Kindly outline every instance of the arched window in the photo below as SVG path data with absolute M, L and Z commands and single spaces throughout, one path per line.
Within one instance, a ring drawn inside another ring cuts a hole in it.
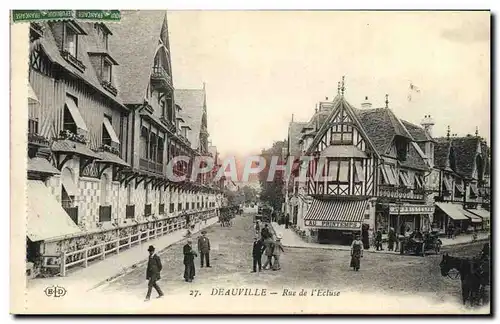
M 109 179 L 106 173 L 101 176 L 101 189 L 100 187 L 101 193 L 100 197 L 101 199 L 101 205 L 104 206 L 110 205 L 109 204 L 108 193 Z

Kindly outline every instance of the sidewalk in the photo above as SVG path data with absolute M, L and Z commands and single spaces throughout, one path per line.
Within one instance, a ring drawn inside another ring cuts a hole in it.
M 281 225 L 272 221 L 271 226 L 276 235 L 282 235 L 282 243 L 284 247 L 305 248 L 311 248 L 322 249 L 337 250 L 350 251 L 351 247 L 346 245 L 321 244 L 317 243 L 310 243 L 306 242 L 291 229 L 286 229 L 285 225 Z M 462 234 L 454 239 L 442 238 L 441 239 L 443 246 L 449 246 L 468 243 L 472 242 L 472 236 L 468 234 Z M 401 254 L 397 252 L 385 250 L 380 251 L 370 248 L 369 250 L 365 250 L 365 252 L 375 253 L 396 254 Z M 477 241 L 483 240 L 487 240 L 489 233 L 478 233 Z M 387 247 L 386 243 L 384 246 Z
M 138 246 L 133 247 L 118 254 L 113 255 L 86 268 L 81 268 L 69 272 L 66 277 L 55 277 L 34 279 L 27 282 L 27 294 L 39 294 L 45 290 L 48 286 L 63 286 L 66 290 L 81 291 L 87 291 L 95 288 L 119 276 L 128 270 L 136 267 L 147 261 L 149 244 L 155 246 L 157 253 L 159 254 L 168 247 L 185 239 L 186 229 L 182 229 L 163 236 L 159 238 L 145 242 Z M 206 222 L 202 221 L 196 225 L 191 234 L 194 234 L 205 228 L 214 224 L 218 221 L 218 217 L 213 217 Z

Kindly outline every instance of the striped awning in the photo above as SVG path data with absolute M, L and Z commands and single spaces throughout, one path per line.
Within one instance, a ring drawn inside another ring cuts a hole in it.
M 469 218 L 465 216 L 464 210 L 461 205 L 457 204 L 441 202 L 436 202 L 435 204 L 445 213 L 451 218 L 455 220 L 468 220 Z
M 464 210 L 464 214 L 470 219 L 472 223 L 481 223 L 483 221 L 482 218 L 472 213 L 467 210 Z
M 320 200 L 314 199 L 311 207 L 304 218 L 305 226 L 312 227 L 348 229 L 352 230 L 361 228 L 361 223 L 363 220 L 368 207 L 368 200 Z

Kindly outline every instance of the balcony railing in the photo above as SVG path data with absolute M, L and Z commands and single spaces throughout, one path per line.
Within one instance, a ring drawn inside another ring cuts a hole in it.
M 154 68 L 153 66 L 153 72 L 151 75 L 151 80 L 153 84 L 163 88 L 166 87 L 173 88 L 172 84 L 172 80 L 170 75 L 168 73 L 163 67 L 159 66 L 155 66 Z
M 107 206 L 99 206 L 99 222 L 111 221 L 111 205 Z
M 69 52 L 66 50 L 62 50 L 61 52 L 61 56 L 67 61 L 82 72 L 84 72 L 86 68 L 84 64 L 78 59 Z
M 163 164 L 146 159 L 142 158 L 140 158 L 139 161 L 139 168 L 143 170 L 159 174 L 163 174 Z
M 135 218 L 135 205 L 126 205 L 126 218 Z
M 66 139 L 76 142 L 82 143 L 83 144 L 87 144 L 87 139 L 82 135 L 75 134 L 68 130 L 61 130 L 59 134 L 59 139 L 65 140 Z
M 402 199 L 420 200 L 424 199 L 424 192 L 420 189 L 414 189 L 403 187 L 398 187 L 387 185 L 379 185 L 379 196 L 397 199 L 399 198 Z
M 49 147 L 50 145 L 50 144 L 49 140 L 42 136 L 38 134 L 34 133 L 28 133 L 28 142 L 29 144 L 33 144 L 38 146 L 42 146 Z
M 63 208 L 74 222 L 78 225 L 78 207 L 63 207 Z
M 112 85 L 111 82 L 107 81 L 102 81 L 101 84 L 103 87 L 105 89 L 111 93 L 116 96 L 118 91 L 117 88 Z

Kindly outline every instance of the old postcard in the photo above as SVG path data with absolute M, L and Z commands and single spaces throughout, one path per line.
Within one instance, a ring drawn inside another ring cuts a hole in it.
M 67 10 L 11 10 L 11 156 L 12 164 L 11 259 L 11 313 L 22 314 L 490 314 L 490 178 L 492 166 L 490 124 L 490 11 L 217 11 L 117 10 Z

